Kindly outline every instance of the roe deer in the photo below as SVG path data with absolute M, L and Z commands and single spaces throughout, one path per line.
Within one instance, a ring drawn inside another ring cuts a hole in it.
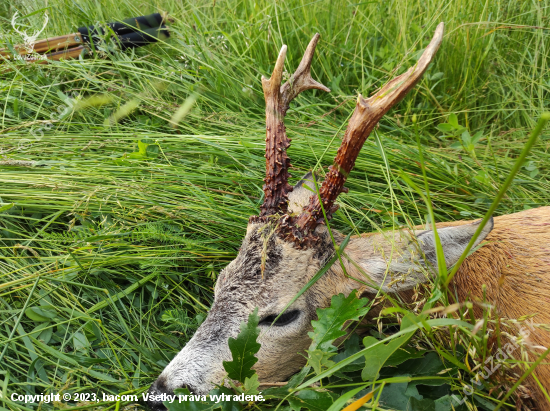
M 208 315 L 193 337 L 168 365 L 149 389 L 150 394 L 172 393 L 174 389 L 185 387 L 197 394 L 205 394 L 226 376 L 221 361 L 232 360 L 227 338 L 237 336 L 240 325 L 255 308 L 259 307 L 261 348 L 254 367 L 261 382 L 285 381 L 305 364 L 303 353 L 310 344 L 311 321 L 316 319 L 316 309 L 329 306 L 332 296 L 358 289 L 365 295 L 375 294 L 377 287 L 388 293 L 400 293 L 406 298 L 417 284 L 427 282 L 436 262 L 433 231 L 397 231 L 352 237 L 344 251 L 347 277 L 337 262 L 317 282 L 297 299 L 277 321 L 273 322 L 287 304 L 336 252 L 324 220 L 323 210 L 329 219 L 337 207 L 334 201 L 341 192 L 363 144 L 381 117 L 407 94 L 419 80 L 433 58 L 442 40 L 443 22 L 416 65 L 388 83 L 367 100 L 360 95 L 334 162 L 320 188 L 319 195 L 311 192 L 311 174 L 292 188 L 288 183 L 290 161 L 285 151 L 290 145 L 283 121 L 290 102 L 301 92 L 309 89 L 330 90 L 310 77 L 310 66 L 319 35 L 313 37 L 297 70 L 285 84 L 281 86 L 286 47 L 282 47 L 270 79 L 262 78 L 266 107 L 266 160 L 265 197 L 260 214 L 249 219 L 246 235 L 236 259 L 221 271 L 215 287 L 214 302 Z M 475 244 L 485 244 L 466 259 L 451 284 L 462 302 L 467 298 L 482 299 L 482 285 L 486 284 L 486 295 L 502 317 L 515 318 L 534 313 L 537 323 L 550 323 L 550 206 L 495 218 L 489 222 Z M 454 222 L 437 225 L 447 266 L 455 264 L 478 227 L 477 222 Z M 550 406 L 538 384 L 532 380 L 529 388 L 539 409 L 549 410 Z M 550 390 L 550 366 L 541 364 L 534 374 L 546 390 Z M 538 329 L 530 338 L 534 346 L 549 346 L 550 333 Z M 336 243 L 341 243 L 345 237 L 333 230 Z M 154 410 L 165 408 L 160 402 L 149 402 Z M 363 286 L 356 278 L 376 285 L 371 288 Z

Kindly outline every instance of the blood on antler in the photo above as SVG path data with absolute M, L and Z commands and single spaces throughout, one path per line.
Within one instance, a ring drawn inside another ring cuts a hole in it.
M 263 188 L 265 195 L 260 216 L 267 216 L 279 213 L 286 214 L 288 202 L 288 194 L 293 188 L 288 184 L 290 160 L 286 153 L 291 141 L 287 136 L 284 124 L 284 118 L 291 102 L 301 92 L 310 89 L 317 89 L 331 92 L 328 88 L 312 79 L 310 72 L 312 58 L 320 36 L 317 32 L 310 42 L 296 71 L 285 84 L 281 86 L 287 46 L 283 45 L 271 76 L 268 80 L 262 76 L 262 84 L 266 106 L 266 176 Z
M 321 198 L 325 212 L 329 219 L 336 208 L 334 203 L 338 195 L 345 190 L 344 184 L 349 174 L 353 168 L 358 155 L 364 143 L 382 116 L 393 106 L 403 99 L 420 79 L 428 67 L 439 47 L 443 37 L 444 24 L 440 22 L 431 41 L 418 62 L 407 71 L 389 82 L 370 98 L 366 99 L 359 94 L 355 110 L 350 120 L 341 145 L 338 150 L 337 155 L 323 182 L 318 195 L 312 195 L 308 204 L 298 217 L 294 219 L 292 226 L 293 238 L 302 238 L 313 232 L 316 226 L 324 220 L 319 197 Z

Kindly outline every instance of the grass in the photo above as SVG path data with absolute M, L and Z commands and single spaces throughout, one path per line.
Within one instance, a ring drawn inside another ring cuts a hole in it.
M 413 62 L 440 20 L 447 24 L 443 44 L 426 76 L 404 101 L 381 121 L 379 129 L 366 143 L 347 184 L 351 192 L 343 197 L 333 225 L 346 234 L 427 222 L 428 210 L 418 194 L 398 178 L 401 171 L 419 187 L 424 184 L 412 117 L 416 117 L 436 221 L 482 218 L 513 166 L 541 112 L 549 105 L 548 45 L 549 7 L 541 1 L 522 2 L 405 0 L 357 2 L 338 0 L 263 2 L 244 0 L 180 2 L 165 0 L 143 5 L 127 0 L 108 2 L 50 0 L 46 7 L 51 18 L 43 37 L 69 33 L 79 26 L 167 10 L 175 19 L 170 40 L 126 54 L 104 49 L 108 57 L 55 63 L 49 66 L 26 67 L 12 63 L 12 71 L 0 75 L 0 323 L 0 386 L 5 409 L 19 408 L 7 399 L 7 393 L 76 392 L 141 393 L 190 337 L 210 306 L 215 275 L 236 255 L 250 215 L 257 214 L 263 196 L 264 104 L 259 77 L 270 73 L 281 45 L 288 44 L 287 71 L 292 72 L 314 32 L 322 35 L 313 65 L 314 76 L 331 89 L 333 93 L 307 92 L 297 98 L 287 116 L 294 181 L 317 165 L 330 165 L 358 92 L 367 95 Z M 545 131 L 496 210 L 498 215 L 549 204 L 549 132 Z M 47 5 L 18 0 L 0 4 L 0 38 L 15 44 L 22 40 L 11 30 L 10 19 L 17 10 L 24 16 Z M 197 99 L 175 129 L 169 122 L 177 108 Z M 483 137 L 472 147 L 462 147 L 462 128 Z M 40 27 L 40 13 L 29 17 L 29 24 Z M 149 156 L 140 158 L 138 141 Z

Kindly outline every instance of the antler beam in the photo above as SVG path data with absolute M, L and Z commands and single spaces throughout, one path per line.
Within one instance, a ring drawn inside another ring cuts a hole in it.
M 329 218 L 336 209 L 334 202 L 339 194 L 345 190 L 344 184 L 349 174 L 353 168 L 358 155 L 364 143 L 382 116 L 393 106 L 403 99 L 420 79 L 428 67 L 439 47 L 443 37 L 444 24 L 440 22 L 430 43 L 417 63 L 406 72 L 390 81 L 374 95 L 366 100 L 359 94 L 355 110 L 350 120 L 341 145 L 338 150 L 337 155 L 320 189 L 320 197 L 323 202 L 323 207 Z M 308 204 L 294 222 L 298 238 L 312 232 L 319 223 L 323 222 L 323 215 L 318 195 L 312 195 Z
M 310 42 L 302 59 L 296 71 L 285 84 L 281 86 L 287 47 L 283 45 L 271 76 L 268 80 L 262 76 L 262 84 L 266 106 L 266 176 L 263 188 L 265 194 L 260 216 L 269 216 L 279 212 L 283 213 L 287 212 L 288 194 L 293 188 L 288 184 L 290 160 L 286 153 L 291 141 L 287 136 L 284 122 L 284 118 L 291 102 L 300 92 L 310 89 L 317 89 L 330 92 L 328 88 L 312 79 L 310 69 L 313 55 L 320 36 L 317 32 Z

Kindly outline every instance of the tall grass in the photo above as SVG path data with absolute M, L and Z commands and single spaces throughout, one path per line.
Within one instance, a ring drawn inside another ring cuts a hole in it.
M 313 64 L 314 77 L 332 89 L 332 93 L 308 92 L 298 97 L 287 116 L 294 181 L 317 164 L 330 165 L 358 92 L 367 95 L 413 62 L 440 20 L 447 24 L 443 44 L 427 75 L 403 102 L 381 121 L 377 134 L 367 142 L 348 181 L 349 193 L 343 197 L 333 225 L 346 234 L 402 225 L 427 223 L 428 210 L 417 194 L 398 179 L 400 169 L 418 186 L 424 185 L 412 117 L 416 115 L 436 221 L 482 218 L 524 145 L 537 117 L 549 103 L 548 46 L 549 8 L 545 2 L 395 0 L 359 2 L 336 0 L 267 2 L 244 0 L 179 2 L 166 0 L 143 4 L 127 0 L 111 2 L 53 0 L 46 3 L 17 0 L 0 4 L 0 34 L 3 42 L 19 43 L 21 39 L 11 30 L 10 17 L 18 10 L 22 16 L 46 7 L 51 20 L 43 37 L 69 33 L 79 26 L 167 10 L 175 19 L 170 40 L 126 54 L 104 48 L 105 57 L 62 62 L 32 67 L 10 62 L 11 70 L 0 75 L 0 331 L 0 386 L 4 408 L 18 409 L 6 396 L 11 392 L 103 391 L 112 393 L 142 392 L 190 337 L 210 305 L 216 273 L 236 255 L 250 215 L 257 214 L 263 195 L 264 104 L 259 78 L 270 73 L 281 45 L 288 44 L 287 72 L 294 70 L 311 36 L 318 31 L 322 36 Z M 499 215 L 549 203 L 548 155 L 549 135 L 546 131 L 495 212 Z M 460 141 L 460 135 L 439 125 L 450 122 L 451 115 L 472 134 L 481 131 L 483 138 L 471 149 L 449 147 Z M 175 129 L 168 120 L 189 97 L 197 100 Z M 146 158 L 139 156 L 138 142 L 149 145 Z M 38 28 L 41 12 L 28 18 Z

